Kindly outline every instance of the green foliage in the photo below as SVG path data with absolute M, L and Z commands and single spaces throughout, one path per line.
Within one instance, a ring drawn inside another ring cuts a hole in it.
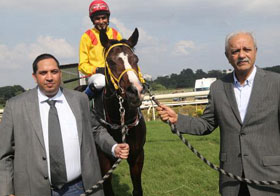
M 207 73 L 205 73 L 202 69 L 198 69 L 196 72 L 196 74 L 195 74 L 197 79 L 203 78 L 207 78 L 208 77 Z
M 169 79 L 169 76 L 159 76 L 155 81 L 151 83 L 151 84 L 155 83 L 160 84 L 166 87 L 167 89 L 169 85 L 168 83 Z
M 226 74 L 223 73 L 219 70 L 212 70 L 208 72 L 207 77 L 211 78 L 215 78 L 219 79 L 225 76 Z
M 147 138 L 145 146 L 145 161 L 142 176 L 142 183 L 144 195 L 153 196 L 157 196 L 161 195 L 168 196 L 218 196 L 218 172 L 215 171 L 208 166 L 193 154 L 175 134 L 172 134 L 168 125 L 159 121 L 147 122 Z M 196 136 L 184 135 L 185 138 L 199 151 L 208 159 L 215 164 L 218 165 L 219 139 L 219 130 L 215 130 L 212 134 L 205 136 Z M 130 196 L 132 191 L 132 185 L 129 172 L 128 164 L 124 160 L 113 174 L 113 187 L 117 196 Z
M 15 96 L 20 94 L 25 91 L 23 87 L 19 85 L 13 85 L 15 86 L 10 86 L 0 87 L 0 105 L 4 106 L 7 100 Z
M 181 74 L 174 74 L 174 73 L 169 76 L 161 76 L 157 78 L 152 82 L 151 81 L 151 85 L 161 84 L 163 86 L 168 89 L 191 88 L 194 88 L 196 78 L 197 79 L 205 78 L 210 77 L 221 78 L 226 75 L 225 74 L 218 70 L 212 70 L 207 73 L 203 72 L 203 70 L 202 69 L 198 69 L 194 74 L 193 70 L 188 68 L 189 69 L 184 69 L 179 73 Z
M 157 91 L 160 90 L 158 91 L 166 90 L 166 87 L 161 84 L 156 83 L 152 83 L 150 86 L 151 90 L 156 91 Z
M 264 70 L 272 71 L 273 72 L 280 73 L 280 65 L 276 65 L 276 66 L 264 68 Z

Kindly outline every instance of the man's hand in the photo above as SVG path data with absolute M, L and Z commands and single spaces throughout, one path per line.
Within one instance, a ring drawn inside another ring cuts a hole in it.
M 172 122 L 172 124 L 177 122 L 178 118 L 178 116 L 175 111 L 165 105 L 161 105 L 156 108 L 158 112 L 159 116 L 160 117 L 162 121 L 167 122 L 165 121 L 169 120 L 171 124 Z
M 120 143 L 122 144 L 117 144 L 117 145 L 114 150 L 114 153 L 117 158 L 126 159 L 128 158 L 129 152 L 129 145 L 125 143 Z

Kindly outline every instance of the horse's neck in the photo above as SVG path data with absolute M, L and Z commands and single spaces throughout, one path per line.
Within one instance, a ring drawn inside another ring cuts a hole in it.
M 120 122 L 121 115 L 120 113 L 120 109 L 121 105 L 124 109 L 125 113 L 125 121 L 132 121 L 137 118 L 138 112 L 138 108 L 132 108 L 134 109 L 129 108 L 127 102 L 126 104 L 126 100 L 120 105 L 120 103 L 116 95 L 104 93 L 104 100 L 103 98 L 105 113 L 107 120 L 118 121 L 114 123 Z

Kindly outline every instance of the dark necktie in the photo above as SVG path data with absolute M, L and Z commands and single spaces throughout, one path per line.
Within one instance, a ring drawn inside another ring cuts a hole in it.
M 54 187 L 59 189 L 62 188 L 65 183 L 67 183 L 67 178 L 65 162 L 64 154 L 62 137 L 59 120 L 57 110 L 55 106 L 56 101 L 54 100 L 47 100 L 47 102 L 50 106 L 49 113 L 48 125 L 49 143 L 50 168 L 51 178 L 51 182 Z

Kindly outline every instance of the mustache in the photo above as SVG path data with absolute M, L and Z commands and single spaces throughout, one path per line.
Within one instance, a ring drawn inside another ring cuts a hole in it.
M 238 59 L 237 64 L 244 62 L 248 62 L 249 64 L 249 60 L 250 61 L 248 57 L 247 57 L 243 59 Z

